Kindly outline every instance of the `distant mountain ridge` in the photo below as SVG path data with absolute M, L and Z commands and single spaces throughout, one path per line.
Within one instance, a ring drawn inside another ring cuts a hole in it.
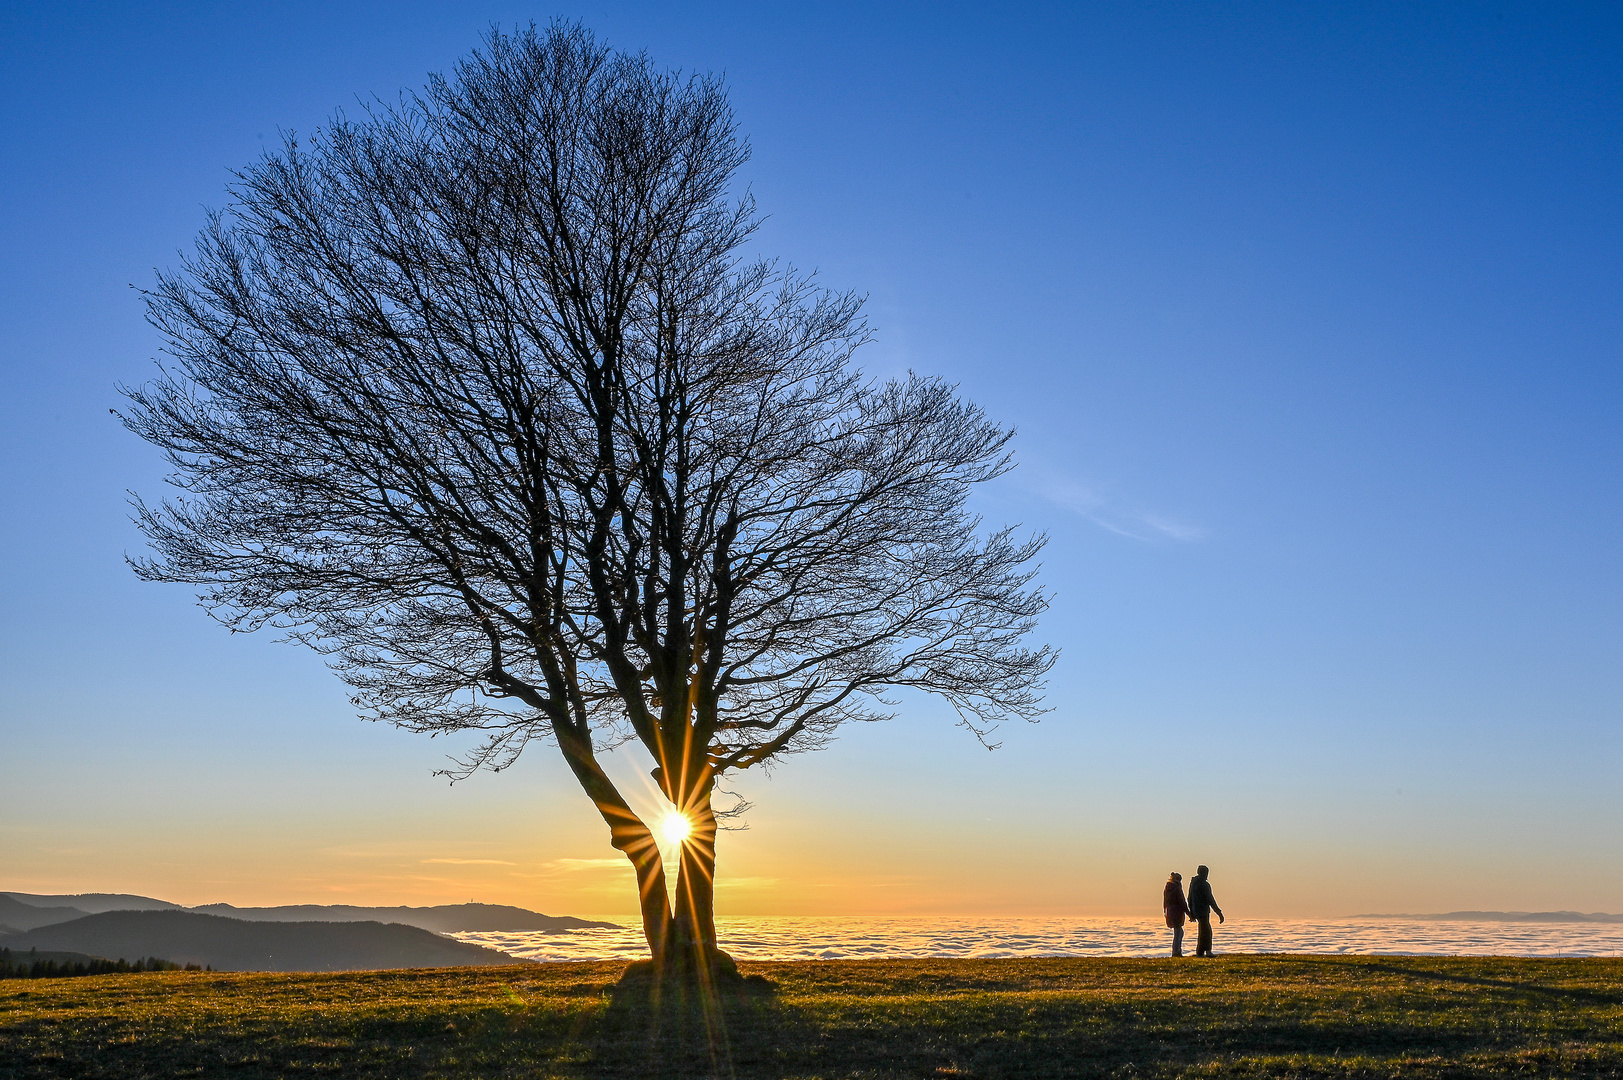
M 450 939 L 420 927 L 374 922 L 257 922 L 178 910 L 106 911 L 0 939 L 15 955 L 32 949 L 81 953 L 96 957 L 160 956 L 176 962 L 211 966 L 217 970 L 264 971 L 330 971 L 516 964 L 527 962 L 492 949 Z
M 184 910 L 183 905 L 134 894 L 109 893 L 55 894 L 34 894 L 18 892 L 0 892 L 0 897 L 6 897 L 34 907 L 64 906 L 73 908 L 84 914 L 92 914 L 116 910 Z
M 348 905 L 293 905 L 241 908 L 220 903 L 198 906 L 186 910 L 252 921 L 281 922 L 315 921 L 336 922 L 373 921 L 411 925 L 442 934 L 467 931 L 540 931 L 554 933 L 586 928 L 614 928 L 615 924 L 564 916 L 550 916 L 514 906 L 473 903 L 424 907 L 364 907 Z
M 82 917 L 92 912 L 77 907 L 36 905 L 16 898 L 13 894 L 0 893 L 0 923 L 12 928 L 12 932 L 32 930 L 37 927 L 63 922 Z
M 18 932 L 112 911 L 187 911 L 255 922 L 372 922 L 405 924 L 441 934 L 469 931 L 535 931 L 558 933 L 587 928 L 614 928 L 616 924 L 563 916 L 551 916 L 515 906 L 474 903 L 420 907 L 403 906 L 377 907 L 314 904 L 240 908 L 226 903 L 207 904 L 189 908 L 163 900 L 131 894 L 96 893 L 76 894 L 37 894 L 0 891 L 0 923 Z
M 1524 912 L 1518 911 L 1456 911 L 1445 913 L 1410 914 L 1365 914 L 1352 917 L 1375 919 L 1400 919 L 1434 921 L 1522 922 L 1623 923 L 1623 914 L 1595 913 L 1583 913 L 1571 911 Z

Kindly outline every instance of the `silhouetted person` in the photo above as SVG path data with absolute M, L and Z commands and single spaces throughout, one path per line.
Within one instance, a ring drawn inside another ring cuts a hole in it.
M 1172 872 L 1164 890 L 1163 907 L 1167 925 L 1173 930 L 1172 945 L 1172 955 L 1177 958 L 1184 955 L 1182 949 L 1185 921 L 1190 912 L 1183 891 L 1181 874 Z
M 1209 916 L 1215 911 L 1221 924 L 1224 920 L 1224 916 L 1213 895 L 1208 878 L 1209 868 L 1201 864 L 1189 887 L 1187 904 L 1190 914 L 1197 920 L 1198 928 L 1196 956 L 1210 957 L 1212 953 L 1212 930 Z

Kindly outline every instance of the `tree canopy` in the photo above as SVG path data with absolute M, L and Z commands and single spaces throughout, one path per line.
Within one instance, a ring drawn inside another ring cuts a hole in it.
M 273 626 L 329 656 L 367 715 L 422 732 L 481 730 L 487 737 L 463 767 L 506 767 L 533 740 L 554 742 L 638 872 L 645 928 L 656 960 L 687 950 L 712 956 L 716 778 L 825 744 L 841 724 L 889 716 L 898 689 L 940 695 L 983 741 L 1000 718 L 1036 716 L 1052 652 L 1023 645 L 1047 601 L 1031 580 L 1041 540 L 985 528 L 965 506 L 972 488 L 1009 469 L 1008 433 L 938 379 L 868 380 L 850 362 L 868 335 L 857 298 L 748 254 L 756 207 L 735 185 L 748 153 L 719 80 L 657 69 L 647 57 L 614 52 L 577 25 L 490 34 L 482 47 L 419 93 L 333 122 L 242 169 L 185 262 L 148 293 L 149 312 L 173 359 L 155 382 L 129 390 L 124 423 L 168 454 L 181 495 L 136 509 L 155 554 L 135 563 L 141 577 L 196 585 L 213 615 L 235 630 Z M 601 767 L 601 754 L 631 740 L 653 755 L 659 788 L 693 822 L 671 908 L 657 843 Z

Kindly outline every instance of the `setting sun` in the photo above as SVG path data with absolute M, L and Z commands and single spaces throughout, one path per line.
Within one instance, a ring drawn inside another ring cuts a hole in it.
M 659 831 L 662 839 L 671 844 L 680 844 L 685 842 L 691 834 L 692 828 L 691 822 L 687 816 L 679 812 L 672 812 L 663 819 L 659 826 Z

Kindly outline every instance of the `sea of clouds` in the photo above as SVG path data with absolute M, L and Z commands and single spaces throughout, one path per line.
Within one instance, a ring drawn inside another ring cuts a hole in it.
M 781 960 L 928 957 L 1157 956 L 1170 952 L 1170 932 L 1158 919 L 1106 918 L 753 917 L 717 919 L 720 946 L 740 960 Z M 1390 919 L 1270 920 L 1235 918 L 1215 929 L 1216 952 L 1426 955 L 1623 956 L 1623 924 L 1483 922 Z M 628 925 L 615 929 L 591 929 L 560 933 L 526 932 L 463 932 L 451 936 L 525 958 L 547 961 L 633 960 L 648 955 L 639 927 Z M 1193 952 L 1193 925 L 1186 934 L 1186 951 Z

